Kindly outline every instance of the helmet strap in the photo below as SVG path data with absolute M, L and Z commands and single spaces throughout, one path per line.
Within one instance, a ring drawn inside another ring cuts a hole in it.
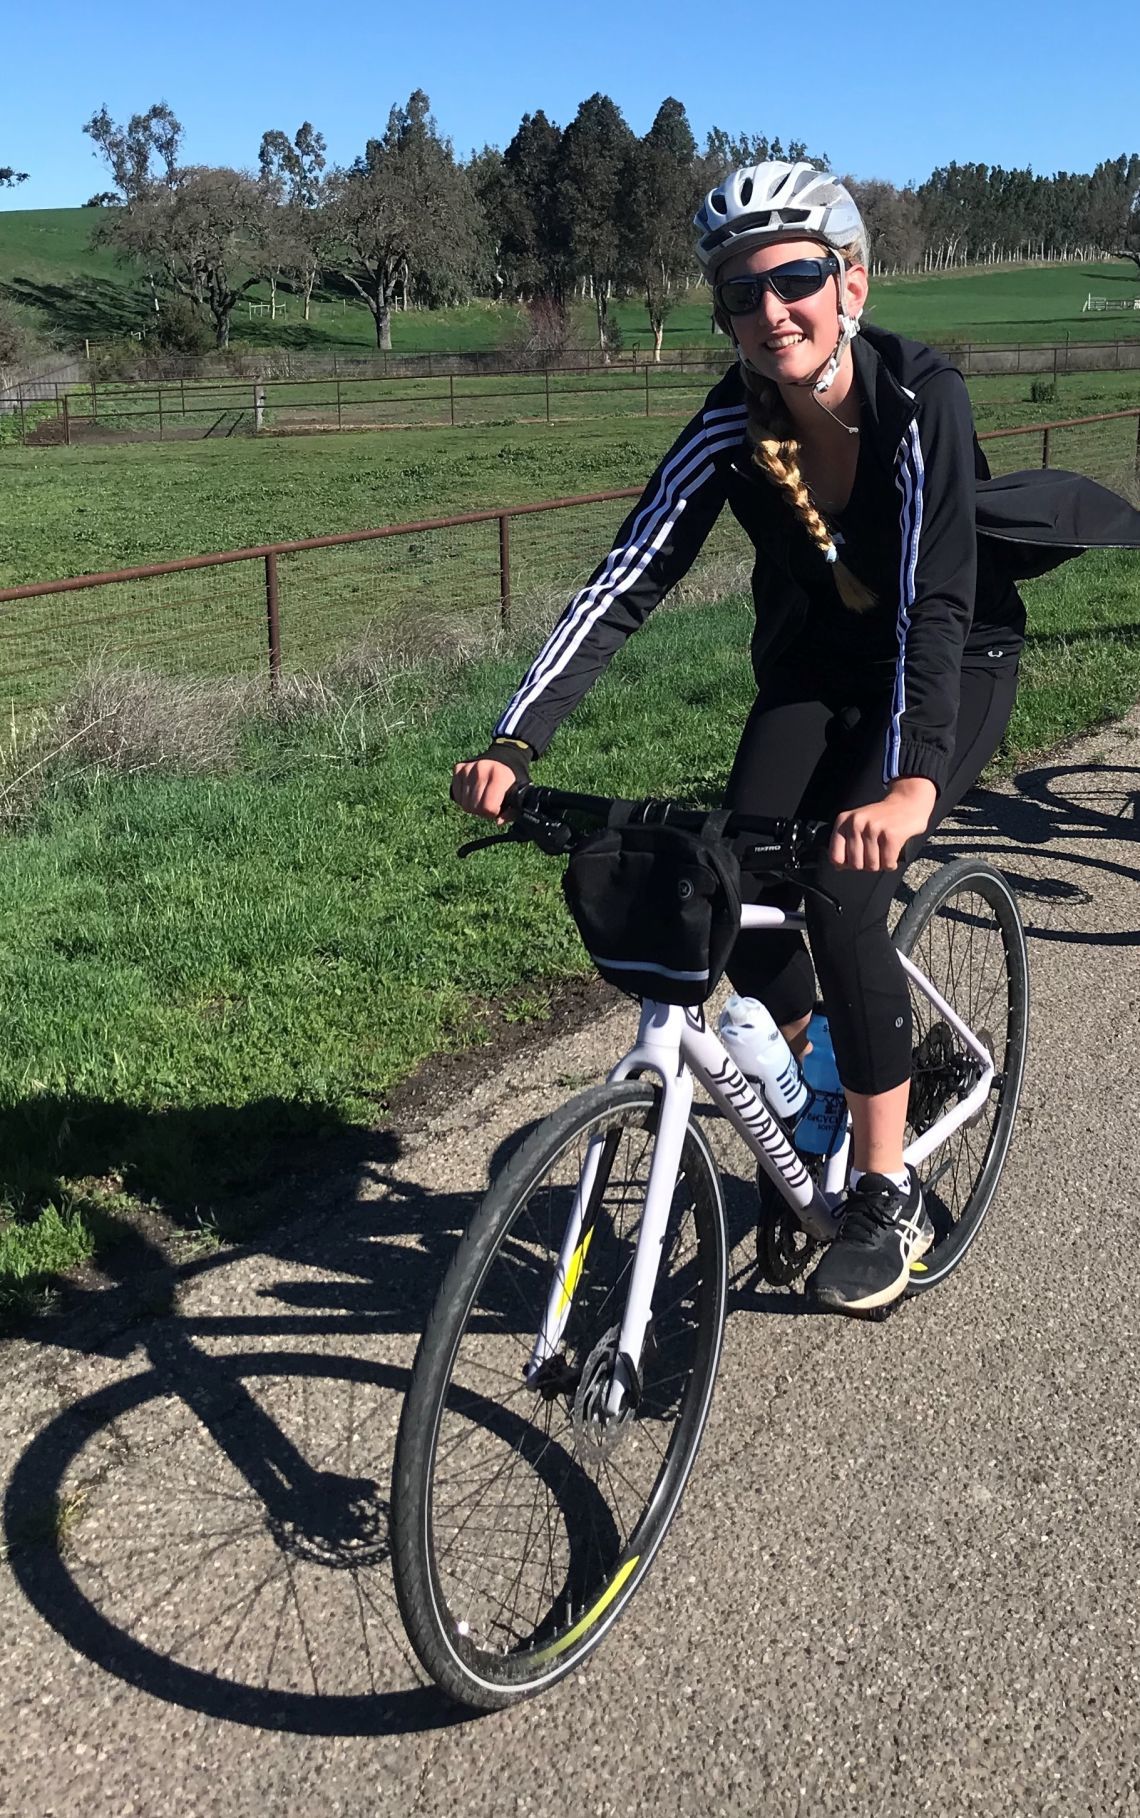
M 791 382 L 802 387 L 810 387 L 813 398 L 835 423 L 850 435 L 858 435 L 858 427 L 842 423 L 841 419 L 823 403 L 823 394 L 829 391 L 838 375 L 844 352 L 860 331 L 860 315 L 848 315 L 844 307 L 839 275 L 835 281 L 839 298 L 838 318 L 839 332 L 831 357 L 816 372 L 805 379 Z M 757 377 L 768 378 L 766 374 L 745 355 L 729 317 L 728 326 L 739 364 Z

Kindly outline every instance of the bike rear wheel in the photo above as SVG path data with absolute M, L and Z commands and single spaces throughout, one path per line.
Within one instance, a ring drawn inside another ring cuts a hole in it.
M 393 1566 L 401 1614 L 421 1664 L 450 1697 L 475 1708 L 494 1709 L 544 1689 L 575 1668 L 600 1642 L 640 1584 L 677 1509 L 707 1418 L 719 1357 L 725 1312 L 727 1253 L 718 1169 L 695 1122 L 687 1130 L 662 1252 L 637 1394 L 616 1422 L 604 1412 L 658 1122 L 660 1093 L 650 1082 L 638 1080 L 594 1088 L 538 1127 L 490 1190 L 461 1241 L 420 1344 L 400 1424 L 393 1475 Z M 588 1240 L 575 1253 L 569 1317 L 557 1351 L 532 1387 L 522 1375 L 543 1320 L 578 1179 L 593 1140 L 602 1144 Z
M 926 881 L 900 919 L 894 937 L 897 948 L 914 962 L 993 1056 L 995 1071 L 989 1096 L 974 1118 L 957 1130 L 919 1166 L 925 1201 L 936 1230 L 935 1245 L 912 1273 L 908 1293 L 921 1292 L 939 1284 L 958 1266 L 976 1237 L 994 1197 L 1010 1145 L 1025 1066 L 1029 1007 L 1028 964 L 1024 931 L 1013 890 L 999 870 L 966 857 L 941 868 Z M 912 985 L 913 1063 L 906 1140 L 909 1144 L 968 1094 L 981 1076 L 980 1064 L 934 1005 Z

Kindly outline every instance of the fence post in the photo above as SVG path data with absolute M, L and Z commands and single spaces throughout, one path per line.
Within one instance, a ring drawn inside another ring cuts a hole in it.
M 281 667 L 281 646 L 277 562 L 276 555 L 270 551 L 265 558 L 265 568 L 270 692 L 275 694 L 279 682 Z
M 185 397 L 185 374 L 180 375 L 180 400 L 182 417 L 185 419 L 186 412 Z
M 1050 440 L 1051 432 L 1050 428 L 1045 428 L 1043 432 L 1042 458 L 1041 466 L 1046 469 L 1050 467 Z
M 65 392 L 62 399 L 62 413 L 64 425 L 65 441 L 65 445 L 71 447 L 71 427 L 68 398 Z
M 20 433 L 21 445 L 25 444 L 26 436 L 26 426 L 24 400 L 22 386 L 18 390 L 18 405 L 20 417 Z
M 162 388 L 160 383 L 157 388 L 157 397 L 159 432 L 159 437 L 160 441 L 164 439 L 164 422 Z
M 650 369 L 648 361 L 644 368 L 645 408 L 645 417 L 650 417 Z
M 511 583 L 509 527 L 509 514 L 505 511 L 499 513 L 500 614 L 500 622 L 503 629 L 508 630 L 510 626 L 511 608 Z
M 551 421 L 550 400 L 550 376 L 549 363 L 544 368 L 545 394 L 545 411 L 546 421 L 549 426 Z
M 341 385 L 339 377 L 336 378 L 336 400 L 337 426 L 338 430 L 342 429 L 341 389 Z
M 455 411 L 454 374 L 449 372 L 449 390 L 450 424 L 454 428 L 456 424 Z

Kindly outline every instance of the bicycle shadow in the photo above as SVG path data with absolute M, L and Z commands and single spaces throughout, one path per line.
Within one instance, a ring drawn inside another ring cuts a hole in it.
M 83 1365 L 139 1357 L 144 1367 L 75 1398 L 26 1445 L 6 1486 L 4 1526 L 9 1567 L 32 1608 L 77 1653 L 140 1691 L 206 1715 L 318 1736 L 431 1730 L 464 1718 L 414 1668 L 396 1607 L 389 1562 L 388 1489 L 396 1424 L 408 1380 L 412 1340 L 424 1324 L 447 1260 L 480 1194 L 432 1194 L 400 1178 L 398 1138 L 364 1133 L 354 1161 L 392 1184 L 384 1201 L 336 1198 L 246 1248 L 176 1265 L 140 1231 L 103 1264 L 110 1285 L 79 1290 L 66 1319 L 37 1321 L 24 1338 L 75 1355 Z M 225 1275 L 251 1256 L 283 1270 L 255 1290 L 265 1312 L 233 1311 Z M 240 1354 L 218 1347 L 237 1336 L 252 1341 Z
M 919 856 L 925 861 L 939 864 L 964 855 L 987 859 L 999 867 L 1017 891 L 1028 940 L 1090 946 L 1132 946 L 1140 944 L 1140 893 L 1120 891 L 1118 883 L 1140 884 L 1140 853 L 1134 864 L 1131 848 L 1140 844 L 1140 766 L 1056 764 L 1021 772 L 1013 779 L 1014 795 L 982 786 L 971 791 Z M 904 901 L 915 893 L 909 880 L 902 893 Z M 1096 850 L 1097 843 L 1125 851 Z

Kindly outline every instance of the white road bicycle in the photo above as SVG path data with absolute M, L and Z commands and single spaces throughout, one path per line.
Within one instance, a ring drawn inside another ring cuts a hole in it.
M 789 1284 L 831 1236 L 848 1169 L 849 1131 L 827 1161 L 812 1161 L 732 1062 L 702 1010 L 644 1000 L 636 1042 L 601 1085 L 583 1092 L 537 1126 L 498 1175 L 462 1237 L 419 1345 L 397 1439 L 392 1492 L 393 1565 L 401 1614 L 420 1662 L 449 1697 L 476 1709 L 495 1709 L 548 1688 L 578 1666 L 610 1630 L 643 1579 L 676 1513 L 709 1413 L 725 1324 L 729 1241 L 720 1171 L 703 1127 L 709 1108 L 694 1104 L 694 1081 L 752 1151 L 758 1167 L 758 1264 L 769 1280 Z M 1025 936 L 1009 882 L 990 865 L 965 857 L 932 873 L 901 916 L 893 936 L 911 987 L 915 1031 L 905 1159 L 919 1170 L 937 1241 L 911 1275 L 909 1294 L 941 1284 L 964 1258 L 992 1201 L 1009 1148 L 1026 1056 L 1028 988 Z M 528 786 L 509 834 L 558 853 L 607 822 L 611 800 Z M 732 816 L 724 837 L 758 839 L 746 869 L 805 884 L 831 830 L 828 826 Z M 804 928 L 803 915 L 745 906 L 744 929 Z M 706 814 L 654 802 L 636 812 L 695 829 Z

